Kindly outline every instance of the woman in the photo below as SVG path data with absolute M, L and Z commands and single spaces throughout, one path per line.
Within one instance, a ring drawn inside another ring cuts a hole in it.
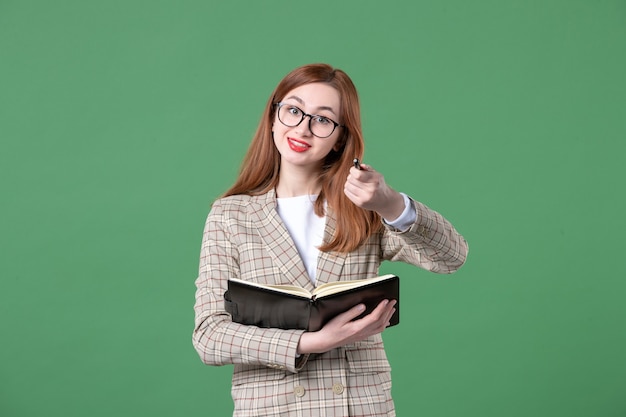
M 381 175 L 370 166 L 352 167 L 354 158 L 361 158 L 364 149 L 357 92 L 349 76 L 323 63 L 296 68 L 280 82 L 268 101 L 236 182 L 211 208 L 204 231 L 196 296 L 193 343 L 203 362 L 210 365 L 234 364 L 232 393 L 236 416 L 286 415 L 317 416 L 395 415 L 391 392 L 390 367 L 385 354 L 381 335 L 394 311 L 395 300 L 385 300 L 370 314 L 353 321 L 362 311 L 363 305 L 355 306 L 332 320 L 317 332 L 260 328 L 234 323 L 224 309 L 224 295 L 229 277 L 271 284 L 293 284 L 312 290 L 314 286 L 330 281 L 358 279 L 377 276 L 382 260 L 404 261 L 437 273 L 453 273 L 464 263 L 468 251 L 466 242 L 440 214 L 388 186 Z

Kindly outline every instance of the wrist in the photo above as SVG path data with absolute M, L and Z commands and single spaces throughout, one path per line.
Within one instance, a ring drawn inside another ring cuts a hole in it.
M 398 192 L 392 190 L 391 196 L 387 200 L 387 204 L 377 213 L 388 222 L 392 222 L 396 220 L 404 212 L 405 208 L 405 204 L 404 197 Z
M 308 332 L 304 332 L 300 337 L 296 351 L 297 354 L 300 355 L 311 353 L 310 350 L 310 333 Z
M 318 336 L 319 332 L 304 332 L 300 337 L 296 352 L 301 355 L 315 353 L 321 353 L 330 350 L 323 346 L 323 343 Z

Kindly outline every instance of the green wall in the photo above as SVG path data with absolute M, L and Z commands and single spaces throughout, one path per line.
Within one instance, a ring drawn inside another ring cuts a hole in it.
M 403 323 L 384 333 L 394 377 L 394 392 L 399 416 L 466 417 L 537 416 L 626 416 L 626 268 L 624 263 L 626 114 L 626 4 L 623 0 L 441 1 L 272 1 L 0 1 L 0 416 L 149 416 L 230 415 L 230 367 L 204 367 L 192 347 L 194 289 L 202 227 L 211 202 L 232 183 L 269 93 L 287 72 L 300 64 L 324 61 L 350 73 L 361 93 L 366 143 L 365 161 L 384 173 L 388 182 L 446 215 L 470 242 L 470 260 L 456 275 L 442 277 L 400 264 L 385 264 L 384 270 L 402 276 Z

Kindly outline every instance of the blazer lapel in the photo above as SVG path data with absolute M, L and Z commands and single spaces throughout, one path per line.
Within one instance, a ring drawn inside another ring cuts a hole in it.
M 336 252 L 320 252 L 318 257 L 316 275 L 316 281 L 317 285 L 323 284 L 329 282 L 333 282 L 341 279 L 343 269 L 347 254 Z M 330 241 L 336 229 L 336 220 L 331 210 L 327 208 L 326 223 L 324 234 L 324 242 Z
M 250 216 L 259 231 L 260 237 L 264 241 L 266 248 L 279 268 L 284 278 L 279 283 L 284 283 L 288 282 L 297 285 L 310 291 L 313 290 L 313 286 L 308 276 L 301 258 L 291 237 L 276 209 L 276 202 L 274 189 L 265 194 L 260 196 L 252 200 Z

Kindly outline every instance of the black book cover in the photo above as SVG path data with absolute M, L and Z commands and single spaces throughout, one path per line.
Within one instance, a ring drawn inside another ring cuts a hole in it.
M 399 321 L 399 278 L 394 275 L 386 275 L 368 280 L 342 281 L 323 285 L 332 289 L 336 284 L 340 284 L 342 288 L 333 293 L 316 295 L 306 294 L 306 290 L 295 289 L 305 293 L 295 294 L 281 286 L 272 286 L 238 280 L 228 280 L 228 290 L 224 293 L 226 311 L 230 313 L 234 322 L 266 328 L 299 329 L 314 331 L 321 329 L 329 320 L 362 302 L 366 306 L 366 310 L 357 319 L 371 313 L 381 301 L 385 299 L 397 301 L 396 310 L 390 321 L 390 326 L 398 325 Z

